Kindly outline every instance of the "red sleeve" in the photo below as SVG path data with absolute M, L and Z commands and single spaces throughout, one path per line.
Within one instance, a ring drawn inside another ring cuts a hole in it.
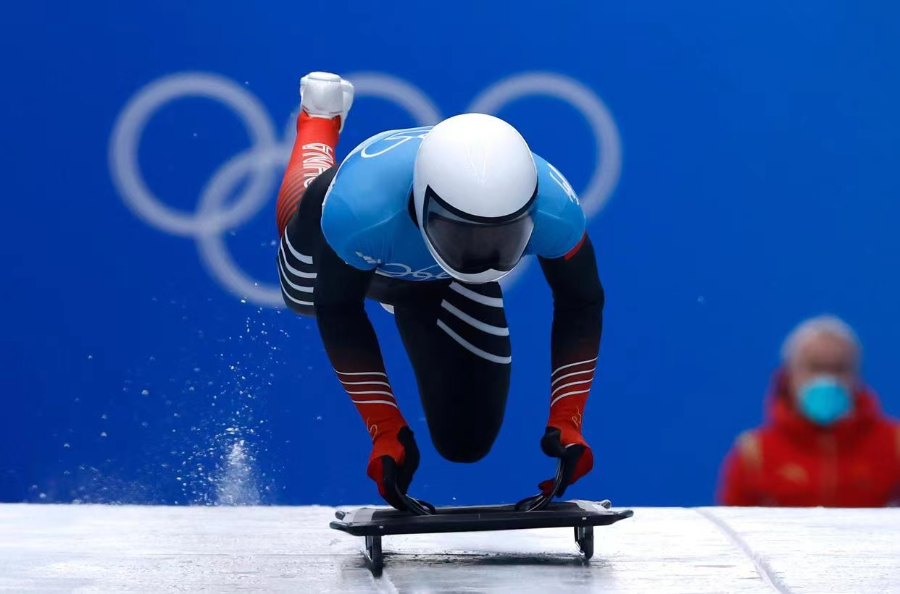
M 753 476 L 757 473 L 759 460 L 759 446 L 757 438 L 751 434 L 745 434 L 740 437 L 724 460 L 720 471 L 719 484 L 716 498 L 718 505 L 751 507 L 762 505 L 757 490 L 754 485 Z

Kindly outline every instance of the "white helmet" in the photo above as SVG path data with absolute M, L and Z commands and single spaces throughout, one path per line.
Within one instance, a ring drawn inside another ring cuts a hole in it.
M 533 232 L 532 210 L 537 196 L 537 170 L 531 152 L 524 139 L 511 125 L 494 116 L 471 113 L 452 117 L 436 125 L 422 141 L 415 160 L 413 190 L 416 217 L 425 243 L 438 264 L 455 279 L 470 283 L 484 283 L 498 280 L 510 272 L 521 258 Z

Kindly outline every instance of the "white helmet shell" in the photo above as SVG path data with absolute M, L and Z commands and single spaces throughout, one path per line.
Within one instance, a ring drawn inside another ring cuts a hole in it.
M 526 142 L 514 127 L 499 118 L 484 114 L 470 113 L 451 117 L 434 126 L 421 143 L 415 160 L 413 190 L 416 215 L 423 238 L 430 252 L 445 271 L 458 280 L 473 283 L 496 281 L 510 271 L 493 269 L 470 273 L 455 270 L 440 254 L 426 232 L 426 194 L 428 190 L 440 197 L 443 204 L 463 217 L 485 220 L 503 219 L 521 211 L 531 204 L 536 194 L 537 172 L 532 154 Z M 530 237 L 531 226 L 526 229 Z

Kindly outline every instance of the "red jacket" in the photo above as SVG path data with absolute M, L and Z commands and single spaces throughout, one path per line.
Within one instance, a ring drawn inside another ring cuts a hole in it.
M 784 506 L 879 507 L 900 503 L 900 424 L 882 414 L 875 393 L 865 387 L 855 393 L 855 406 L 851 415 L 828 428 L 822 428 L 807 420 L 794 408 L 784 375 L 777 373 L 767 403 L 767 422 L 762 427 L 743 433 L 737 440 L 723 463 L 717 497 L 720 504 L 740 506 Z

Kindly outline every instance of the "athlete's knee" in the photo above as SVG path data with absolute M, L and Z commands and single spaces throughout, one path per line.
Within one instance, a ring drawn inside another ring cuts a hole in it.
M 483 442 L 473 442 L 469 440 L 446 443 L 435 441 L 435 448 L 441 456 L 449 461 L 459 463 L 473 463 L 478 461 L 485 457 L 490 451 L 494 440 Z
M 487 427 L 479 431 L 472 431 L 467 428 L 458 428 L 454 431 L 431 430 L 432 442 L 439 454 L 448 461 L 462 463 L 471 463 L 479 461 L 489 453 L 497 436 L 499 429 L 499 425 L 495 428 Z

